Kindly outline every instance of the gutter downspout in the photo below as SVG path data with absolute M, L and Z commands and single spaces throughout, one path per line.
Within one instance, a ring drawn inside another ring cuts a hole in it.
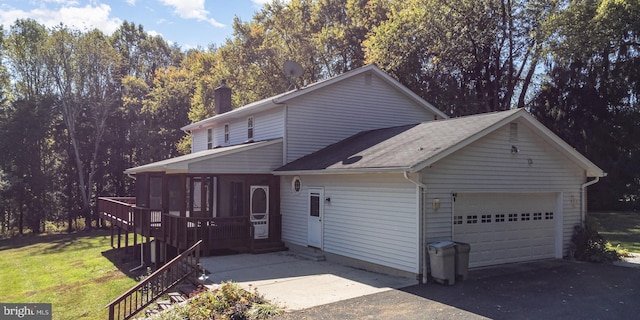
M 141 264 L 138 266 L 130 270 L 129 272 L 133 272 L 145 266 L 144 261 L 144 257 L 143 253 L 144 243 L 140 243 L 140 252 L 141 250 L 140 258 Z
M 595 179 L 584 183 L 581 186 L 581 192 L 580 196 L 581 206 L 581 226 L 585 226 L 586 211 L 585 213 L 586 208 L 586 204 L 585 193 L 586 187 L 590 186 L 600 181 L 600 177 L 595 177 Z
M 424 225 L 425 219 L 423 216 L 423 208 L 424 200 L 423 195 L 426 194 L 427 186 L 423 183 L 419 181 L 412 180 L 409 176 L 409 171 L 403 171 L 404 178 L 417 186 L 421 192 L 420 192 L 418 212 L 418 216 L 419 220 L 418 224 L 419 228 L 419 242 L 418 246 L 419 250 L 418 256 L 419 264 L 419 270 L 421 274 L 418 275 L 417 280 L 421 283 L 427 283 L 426 261 L 424 238 Z

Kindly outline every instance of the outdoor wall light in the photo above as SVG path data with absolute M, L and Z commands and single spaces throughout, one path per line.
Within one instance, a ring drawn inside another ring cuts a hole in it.
M 434 200 L 433 198 L 433 208 L 434 210 L 438 210 L 440 207 L 440 200 L 439 198 L 435 198 Z
M 331 202 L 331 198 L 330 197 L 326 197 L 325 200 L 328 204 L 329 203 Z
M 519 149 L 514 145 L 512 145 L 511 150 L 511 154 L 517 154 L 519 151 Z
M 528 164 L 531 165 L 533 164 L 533 159 L 531 158 L 528 159 Z

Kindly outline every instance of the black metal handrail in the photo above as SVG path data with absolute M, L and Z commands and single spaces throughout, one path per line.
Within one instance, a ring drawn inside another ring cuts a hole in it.
M 201 239 L 188 249 L 154 272 L 142 281 L 114 300 L 106 306 L 109 310 L 109 320 L 122 319 L 124 320 L 129 319 L 158 299 L 182 281 L 192 276 L 195 276 L 199 270 L 200 246 L 202 242 Z

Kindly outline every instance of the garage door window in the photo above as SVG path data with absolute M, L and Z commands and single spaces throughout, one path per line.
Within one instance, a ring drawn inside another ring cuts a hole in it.
M 494 214 L 496 215 L 486 214 L 480 215 L 480 220 L 477 215 L 472 215 L 464 216 L 458 215 L 453 217 L 453 224 L 458 225 L 462 225 L 466 217 L 466 224 L 489 223 L 493 222 L 497 223 L 504 222 L 507 217 L 509 222 L 525 221 L 529 221 L 533 220 L 536 221 L 543 220 L 543 212 L 536 212 L 532 214 L 530 213 L 523 213 L 519 214 L 515 213 L 508 214 L 508 216 L 504 214 Z M 554 212 L 544 212 L 544 220 L 553 220 Z M 518 216 L 520 216 L 520 220 L 518 220 Z M 533 215 L 533 219 L 531 218 Z

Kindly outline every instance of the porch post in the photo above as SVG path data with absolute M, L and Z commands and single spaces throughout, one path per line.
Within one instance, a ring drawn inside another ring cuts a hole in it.
M 116 247 L 121 248 L 121 229 L 122 228 L 118 227 L 118 246 Z
M 129 232 L 128 227 L 125 231 L 125 252 L 128 252 L 129 250 L 128 244 Z

